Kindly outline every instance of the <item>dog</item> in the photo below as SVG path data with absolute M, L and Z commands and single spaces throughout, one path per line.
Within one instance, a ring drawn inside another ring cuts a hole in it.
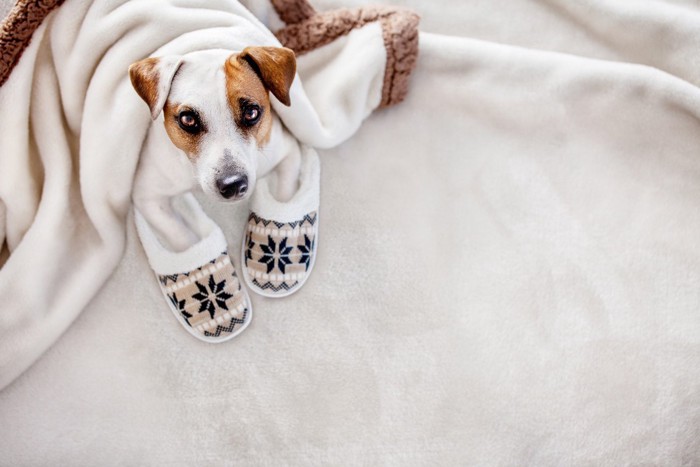
M 130 80 L 137 93 L 148 105 L 153 121 L 145 141 L 134 184 L 133 198 L 135 205 L 158 233 L 161 239 L 176 251 L 183 251 L 196 243 L 200 238 L 180 217 L 170 204 L 173 196 L 199 189 L 209 196 L 223 202 L 237 202 L 247 199 L 253 191 L 256 180 L 270 171 L 275 170 L 274 196 L 281 201 L 289 200 L 296 191 L 301 161 L 300 149 L 297 142 L 284 127 L 272 110 L 270 94 L 284 105 L 290 106 L 290 90 L 296 74 L 296 59 L 293 51 L 283 47 L 250 46 L 239 52 L 212 50 L 194 52 L 179 56 L 168 56 L 142 59 L 129 67 Z M 162 112 L 163 124 L 156 121 Z

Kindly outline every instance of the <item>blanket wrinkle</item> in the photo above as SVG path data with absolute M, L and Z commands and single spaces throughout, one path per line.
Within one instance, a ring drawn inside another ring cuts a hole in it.
M 608 49 L 616 52 L 619 57 L 627 61 L 653 66 L 692 83 L 696 86 L 700 84 L 700 76 L 693 69 L 684 65 L 685 56 L 683 48 L 677 45 L 693 43 L 695 23 L 700 20 L 700 12 L 685 5 L 671 5 L 667 2 L 653 1 L 646 2 L 643 10 L 629 4 L 598 1 L 591 2 L 583 9 L 582 4 L 557 0 L 545 0 L 545 4 L 560 16 L 569 20 L 588 35 Z

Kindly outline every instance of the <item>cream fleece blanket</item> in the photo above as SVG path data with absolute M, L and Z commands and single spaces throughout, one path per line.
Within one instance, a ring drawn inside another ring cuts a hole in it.
M 0 315 L 0 389 L 8 384 L 37 359 L 66 329 L 112 273 L 123 253 L 126 217 L 139 158 L 151 120 L 124 71 L 132 63 L 150 55 L 163 56 L 207 49 L 243 50 L 248 45 L 281 45 L 272 33 L 237 0 L 213 0 L 206 4 L 181 4 L 176 1 L 125 1 L 97 0 L 93 2 L 69 2 L 49 16 L 37 30 L 28 49 L 0 91 L 0 111 L 15 117 L 0 129 L 0 138 L 4 145 L 0 163 L 0 245 L 6 243 L 9 256 L 0 270 L 0 301 L 4 310 Z M 387 57 L 381 25 L 376 23 L 355 30 L 321 49 L 298 58 L 299 77 L 295 79 L 289 93 L 292 104 L 289 108 L 273 98 L 272 105 L 288 130 L 307 146 L 332 147 L 349 137 L 382 100 Z M 170 146 L 165 146 L 162 157 L 169 157 Z
M 418 67 L 405 103 L 372 116 L 355 136 L 336 149 L 320 151 L 323 162 L 320 245 L 314 274 L 299 295 L 277 301 L 253 298 L 257 313 L 249 329 L 226 347 L 210 346 L 187 336 L 174 320 L 162 321 L 167 312 L 130 223 L 126 254 L 114 276 L 63 336 L 34 366 L 0 394 L 0 460 L 4 464 L 154 464 L 377 465 L 695 465 L 700 463 L 700 145 L 700 78 L 695 58 L 700 37 L 700 11 L 691 1 L 501 0 L 489 2 L 406 2 L 422 13 L 424 29 L 463 37 L 423 34 Z M 238 246 L 246 207 L 230 208 L 202 201 L 227 234 L 231 245 Z M 342 2 L 316 2 L 324 10 Z

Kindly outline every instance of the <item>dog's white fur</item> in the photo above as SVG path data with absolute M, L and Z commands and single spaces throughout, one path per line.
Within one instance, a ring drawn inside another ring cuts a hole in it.
M 171 101 L 202 109 L 206 111 L 207 133 L 200 144 L 198 157 L 192 163 L 183 151 L 176 147 L 167 135 L 162 118 L 154 120 L 147 135 L 136 176 L 133 197 L 136 207 L 157 232 L 161 240 L 175 251 L 183 251 L 198 241 L 198 237 L 172 207 L 171 198 L 186 192 L 200 190 L 206 194 L 221 201 L 226 201 L 218 192 L 215 177 L 226 164 L 233 164 L 248 175 L 248 191 L 242 199 L 246 199 L 253 191 L 256 179 L 274 169 L 276 173 L 275 195 L 280 202 L 291 198 L 296 190 L 301 158 L 297 142 L 273 113 L 269 141 L 262 147 L 258 147 L 255 138 L 244 139 L 233 118 L 227 101 L 225 75 L 222 65 L 233 52 L 225 50 L 192 52 L 181 57 L 167 57 L 160 62 L 158 90 L 160 95 L 153 117 L 158 116 L 166 102 Z

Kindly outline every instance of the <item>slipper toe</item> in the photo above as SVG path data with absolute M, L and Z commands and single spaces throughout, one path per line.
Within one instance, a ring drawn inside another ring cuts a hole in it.
M 315 261 L 318 242 L 320 185 L 320 162 L 316 151 L 304 145 L 301 149 L 301 165 L 298 189 L 289 201 L 280 202 L 271 194 L 271 182 L 267 177 L 258 181 L 253 197 L 242 246 L 243 275 L 247 285 L 255 293 L 268 297 L 282 297 L 290 295 L 300 289 L 309 277 Z
M 178 320 L 196 337 L 209 342 L 223 342 L 235 336 L 247 326 L 251 318 L 251 308 L 249 299 L 239 280 L 228 254 L 224 252 L 206 265 L 189 272 L 169 275 L 158 275 L 161 287 Z
M 314 211 L 295 221 L 282 223 L 263 218 L 252 212 L 249 216 L 244 244 L 243 261 L 244 272 L 249 287 L 258 294 L 270 297 L 282 297 L 292 294 L 305 283 L 315 262 L 317 238 L 318 213 Z

